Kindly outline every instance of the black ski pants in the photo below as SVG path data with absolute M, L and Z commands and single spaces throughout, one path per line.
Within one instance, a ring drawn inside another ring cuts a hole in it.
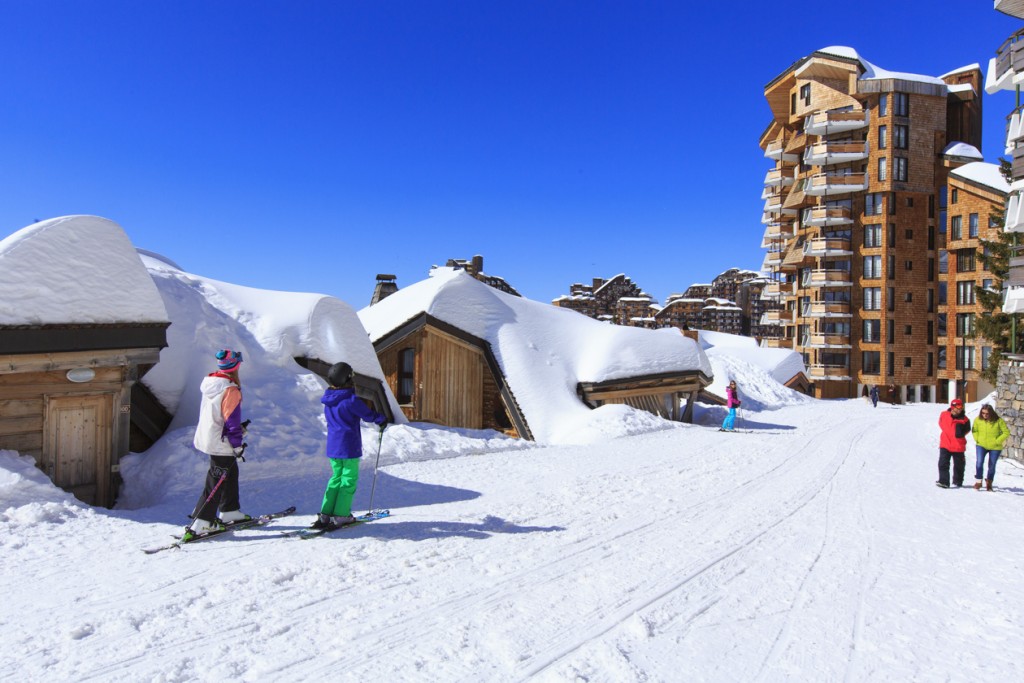
M 952 458 L 953 468 L 952 484 L 955 486 L 962 486 L 964 478 L 965 466 L 965 456 L 964 452 L 953 452 L 944 448 L 940 448 L 938 465 L 939 483 L 948 486 L 950 483 L 950 475 L 949 471 L 950 461 Z
M 210 455 L 210 466 L 206 477 L 204 489 L 191 516 L 206 521 L 214 521 L 218 509 L 228 512 L 240 509 L 239 494 L 239 471 L 235 456 L 220 456 Z

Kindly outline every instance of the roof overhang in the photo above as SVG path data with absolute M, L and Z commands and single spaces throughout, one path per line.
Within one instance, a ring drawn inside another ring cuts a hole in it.
M 21 354 L 152 348 L 160 349 L 167 347 L 166 330 L 170 323 L 155 323 L 75 324 L 0 326 L 0 354 Z

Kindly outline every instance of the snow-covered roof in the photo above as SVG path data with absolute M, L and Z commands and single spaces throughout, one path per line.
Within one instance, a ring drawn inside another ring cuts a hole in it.
M 182 412 L 186 423 L 195 416 L 189 400 L 185 410 L 178 409 L 183 393 L 190 399 L 198 399 L 198 392 L 193 391 L 202 375 L 212 371 L 210 356 L 218 347 L 243 350 L 246 359 L 243 374 L 250 375 L 257 366 L 265 377 L 280 375 L 293 383 L 296 373 L 301 371 L 293 359 L 297 357 L 314 358 L 327 363 L 347 361 L 357 373 L 381 380 L 394 416 L 401 416 L 401 410 L 388 388 L 374 350 L 354 309 L 341 300 L 321 294 L 272 291 L 231 284 L 184 272 L 159 255 L 141 257 L 166 304 L 172 324 L 168 330 L 168 348 L 161 350 L 161 361 L 142 379 L 172 413 Z
M 709 358 L 713 360 L 720 356 L 728 356 L 759 367 L 769 373 L 779 383 L 784 384 L 800 373 L 806 374 L 806 368 L 800 354 L 790 349 L 772 348 L 761 348 L 754 338 L 720 332 L 701 330 L 698 333 L 698 342 Z M 707 388 L 711 392 L 723 396 L 729 380 L 734 378 L 723 376 L 716 376 L 713 384 Z
M 973 63 L 950 71 L 946 73 L 939 76 L 939 78 L 945 78 L 953 76 L 958 74 L 981 69 L 980 63 Z M 954 86 L 950 86 L 951 88 Z
M 1001 172 L 999 165 L 979 161 L 966 164 L 950 171 L 950 175 L 960 177 L 1003 193 L 1009 193 L 1011 187 Z
M 881 68 L 862 58 L 854 48 L 843 46 L 830 46 L 816 51 L 820 53 L 827 54 L 858 61 L 865 71 L 859 76 L 859 80 L 875 80 L 894 79 L 934 84 L 946 87 L 946 83 L 940 78 L 910 73 L 889 71 Z
M 975 147 L 969 144 L 962 142 L 954 142 L 947 145 L 943 150 L 942 154 L 946 156 L 950 156 L 970 158 L 981 160 L 984 158 L 981 152 Z
M 696 343 L 674 329 L 653 330 L 602 323 L 575 312 L 499 292 L 458 271 L 436 269 L 429 278 L 402 289 L 374 305 L 360 310 L 358 314 L 372 341 L 379 340 L 424 312 L 488 342 L 537 442 L 555 442 L 571 437 L 572 424 L 590 411 L 575 394 L 578 382 L 598 382 L 671 372 L 700 371 L 710 376 L 712 367 Z
M 95 216 L 78 215 L 49 219 L 21 229 L 0 241 L 0 325 L 155 323 L 168 322 L 168 316 L 161 298 L 128 237 L 119 225 L 107 219 Z

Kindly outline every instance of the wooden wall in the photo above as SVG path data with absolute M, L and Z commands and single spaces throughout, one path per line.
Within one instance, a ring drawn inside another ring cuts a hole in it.
M 90 504 L 110 506 L 116 498 L 118 478 L 116 468 L 119 458 L 127 453 L 130 428 L 130 389 L 137 375 L 137 366 L 140 361 L 155 362 L 159 351 L 151 349 L 38 354 L 0 355 L 0 449 L 14 450 L 34 458 L 38 466 L 58 485 Z M 66 377 L 70 368 L 91 368 L 96 374 L 91 381 L 76 384 Z

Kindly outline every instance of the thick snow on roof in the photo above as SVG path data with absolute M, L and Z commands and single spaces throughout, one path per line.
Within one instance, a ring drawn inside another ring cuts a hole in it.
M 35 325 L 69 323 L 92 324 L 166 322 L 168 317 L 160 296 L 129 239 L 120 226 L 109 220 L 94 216 L 66 216 L 40 222 L 20 230 L 0 241 L 0 325 Z
M 792 350 L 760 347 L 754 338 L 719 332 L 700 330 L 698 334 L 699 344 L 714 365 L 723 356 L 727 356 L 759 368 L 768 373 L 776 382 L 783 384 L 802 372 L 806 374 L 806 368 L 800 354 Z M 707 390 L 723 397 L 730 378 L 734 379 L 742 386 L 743 379 L 730 374 L 716 373 L 713 384 Z
M 986 186 L 1007 194 L 1010 190 L 1010 187 L 1002 173 L 999 165 L 979 161 L 966 164 L 950 171 L 950 175 L 957 176 Z
M 966 72 L 974 70 L 980 70 L 981 68 L 980 63 L 972 63 L 950 71 L 946 73 L 939 76 L 939 78 L 944 78 L 952 76 L 957 74 Z
M 946 86 L 946 83 L 939 78 L 910 73 L 889 71 L 876 66 L 861 57 L 854 48 L 843 46 L 831 46 L 818 50 L 818 52 L 837 56 L 845 58 L 858 60 L 865 72 L 860 75 L 859 80 L 872 80 L 895 79 L 920 82 Z
M 296 375 L 305 373 L 294 361 L 295 357 L 316 358 L 328 363 L 347 361 L 358 373 L 379 379 L 385 379 L 374 351 L 354 310 L 343 301 L 321 294 L 283 292 L 257 289 L 221 282 L 182 271 L 160 256 L 142 256 L 143 260 L 166 303 L 172 324 L 168 331 L 168 347 L 161 352 L 160 363 L 142 379 L 183 424 L 194 424 L 199 395 L 196 389 L 202 376 L 213 370 L 212 354 L 219 348 L 240 349 L 244 353 L 243 383 L 252 384 L 254 375 L 259 374 L 261 383 L 296 384 Z M 401 420 L 401 411 L 388 389 L 392 412 Z M 267 400 L 273 400 L 273 391 L 268 391 Z M 318 392 L 315 379 L 311 386 Z
M 973 158 L 980 160 L 984 158 L 981 152 L 975 147 L 969 144 L 962 142 L 954 142 L 947 145 L 943 150 L 943 155 Z
M 574 428 L 588 419 L 589 410 L 576 395 L 577 382 L 595 382 L 669 372 L 700 370 L 710 376 L 712 367 L 696 343 L 674 329 L 651 330 L 601 323 L 576 312 L 502 293 L 459 271 L 440 269 L 431 272 L 431 277 L 394 293 L 382 301 L 359 311 L 359 316 L 374 342 L 424 312 L 490 343 L 493 352 L 537 442 L 570 442 Z

